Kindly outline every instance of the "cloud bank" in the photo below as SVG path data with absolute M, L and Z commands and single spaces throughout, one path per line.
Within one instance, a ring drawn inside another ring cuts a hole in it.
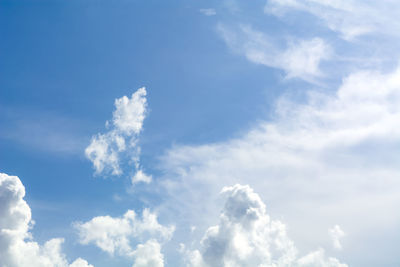
M 214 214 L 215 203 L 219 200 L 213 197 L 224 185 L 237 183 L 248 184 L 262 193 L 267 203 L 273 203 L 272 210 L 286 218 L 297 240 L 307 240 L 309 250 L 312 245 L 330 242 L 323 238 L 332 224 L 340 224 L 349 234 L 346 240 L 354 244 L 365 244 L 365 235 L 373 229 L 383 234 L 396 231 L 400 220 L 397 211 L 400 198 L 398 193 L 400 189 L 398 155 L 397 147 L 400 142 L 400 131 L 397 126 L 400 116 L 400 68 L 391 72 L 385 73 L 367 70 L 355 72 L 344 79 L 337 91 L 330 93 L 322 93 L 318 91 L 309 91 L 306 103 L 296 103 L 286 96 L 277 102 L 275 115 L 271 121 L 261 123 L 243 136 L 223 142 L 193 146 L 174 146 L 163 158 L 162 165 L 165 173 L 163 186 L 171 197 L 164 204 L 164 210 L 170 210 L 175 206 L 185 207 L 178 212 L 183 218 L 192 218 L 188 223 L 199 227 L 211 221 L 206 218 L 198 218 L 195 214 Z M 376 238 L 381 242 L 385 244 L 383 238 Z M 205 199 L 204 195 L 211 196 Z M 381 253 L 386 251 L 383 247 Z

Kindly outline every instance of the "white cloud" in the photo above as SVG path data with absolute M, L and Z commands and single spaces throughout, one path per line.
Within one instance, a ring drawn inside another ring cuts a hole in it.
M 400 6 L 397 1 L 375 1 L 353 0 L 344 1 L 342 0 L 301 0 L 268 0 L 264 10 L 265 12 L 279 16 L 283 16 L 290 11 L 296 10 L 308 12 L 322 20 L 331 30 L 339 32 L 344 39 L 350 40 L 362 35 L 373 33 L 394 35 L 399 36 L 398 32 L 399 24 L 396 19 Z
M 285 225 L 278 221 L 272 221 L 266 212 L 265 205 L 257 194 L 248 186 L 237 185 L 230 187 L 226 187 L 221 191 L 227 198 L 223 209 L 220 216 L 220 220 L 218 225 L 208 228 L 201 242 L 201 249 L 196 251 L 186 251 L 190 262 L 189 266 L 228 266 L 232 267 L 237 266 L 295 266 L 346 267 L 346 264 L 340 264 L 338 260 L 333 258 L 324 259 L 323 250 L 311 253 L 299 259 L 297 255 L 298 253 L 292 241 L 288 238 Z
M 90 145 L 86 148 L 85 153 L 88 159 L 92 161 L 94 167 L 97 174 L 101 174 L 106 167 L 112 170 L 112 174 L 117 175 L 121 174 L 122 172 L 119 165 L 119 152 L 125 150 L 125 146 L 121 146 L 121 142 L 118 142 L 122 137 L 115 135 L 117 134 L 113 132 L 108 134 L 99 134 L 93 137 L 92 138 Z
M 61 245 L 65 240 L 61 238 L 57 238 L 49 240 L 42 246 L 33 240 L 30 230 L 33 226 L 33 222 L 31 218 L 31 211 L 29 206 L 24 199 L 25 193 L 25 189 L 18 176 L 10 176 L 0 172 L 0 265 L 10 267 L 51 267 L 55 266 L 60 267 L 93 267 L 84 260 L 79 258 L 69 265 L 65 256 L 61 251 Z
M 398 228 L 400 221 L 398 210 L 400 183 L 398 176 L 400 169 L 398 162 L 398 147 L 400 143 L 400 129 L 397 125 L 400 117 L 400 68 L 390 73 L 381 73 L 373 71 L 359 71 L 348 76 L 337 91 L 324 94 L 317 91 L 309 91 L 306 104 L 293 103 L 287 96 L 283 98 L 276 104 L 276 112 L 270 122 L 262 122 L 243 136 L 224 142 L 194 146 L 174 146 L 162 159 L 164 188 L 172 198 L 165 201 L 164 215 L 175 206 L 183 207 L 174 216 L 186 217 L 185 224 L 200 227 L 206 223 L 211 224 L 211 219 L 203 217 L 199 218 L 198 214 L 215 214 L 215 203 L 219 201 L 212 196 L 225 184 L 246 183 L 257 189 L 270 204 L 272 211 L 286 218 L 298 246 L 305 246 L 308 250 L 313 245 L 326 242 L 326 229 L 336 222 L 353 234 L 346 239 L 354 246 L 345 249 L 353 249 L 358 246 L 368 250 L 366 245 L 376 242 L 370 235 L 372 230 L 382 236 Z M 383 248 L 380 252 L 384 255 L 391 252 Z
M 339 225 L 336 225 L 330 229 L 329 230 L 329 234 L 332 240 L 333 246 L 335 249 L 340 250 L 342 249 L 342 245 L 340 241 L 341 238 L 345 236 L 345 234 L 342 229 L 341 229 Z
M 325 254 L 324 250 L 320 249 L 316 251 L 311 253 L 301 258 L 297 261 L 297 266 L 302 267 L 345 267 L 348 265 L 340 263 L 338 259 L 330 257 L 326 258 L 324 254 Z
M 163 267 L 164 265 L 164 257 L 160 250 L 161 250 L 161 247 L 159 243 L 155 240 L 151 239 L 152 240 L 148 240 L 145 244 L 139 244 L 136 249 L 133 253 L 133 255 L 135 258 L 135 262 L 132 267 Z
M 204 9 L 200 9 L 199 11 L 206 16 L 212 16 L 216 15 L 216 13 L 215 9 L 211 8 L 202 8 Z
M 175 229 L 175 226 L 164 226 L 158 223 L 156 213 L 151 213 L 148 209 L 144 209 L 141 218 L 138 218 L 136 213 L 132 210 L 128 210 L 122 217 L 117 217 L 103 216 L 95 217 L 89 221 L 84 223 L 75 223 L 75 228 L 78 230 L 81 244 L 94 244 L 102 250 L 111 255 L 115 254 L 135 258 L 135 262 L 134 266 L 142 266 L 147 263 L 151 266 L 162 266 L 163 260 L 163 256 L 160 252 L 160 246 L 159 242 L 166 242 L 170 240 Z M 147 243 L 137 245 L 139 246 L 134 250 L 131 245 L 132 241 L 141 242 L 147 238 Z
M 113 114 L 113 123 L 116 129 L 123 134 L 129 136 L 133 134 L 139 134 L 141 131 L 143 126 L 143 122 L 145 118 L 146 109 L 147 105 L 146 95 L 147 93 L 144 87 L 142 87 L 132 94 L 131 99 L 125 96 L 115 100 L 115 110 Z
M 112 128 L 104 134 L 98 134 L 92 137 L 90 145 L 86 148 L 85 153 L 86 157 L 92 162 L 95 169 L 95 174 L 108 173 L 115 175 L 121 175 L 123 171 L 120 166 L 122 158 L 128 157 L 129 161 L 133 162 L 137 172 L 132 179 L 133 182 L 151 182 L 151 176 L 146 175 L 141 169 L 139 164 L 140 148 L 137 143 L 139 135 L 142 130 L 147 108 L 146 91 L 144 87 L 139 89 L 129 98 L 125 96 L 115 100 L 115 111 L 113 112 L 112 125 L 107 121 L 106 126 Z
M 284 70 L 287 78 L 300 78 L 310 82 L 316 80 L 314 79 L 323 75 L 319 68 L 320 61 L 329 59 L 332 52 L 330 46 L 323 40 L 319 38 L 314 38 L 307 40 L 296 40 L 287 43 L 287 47 L 284 49 L 279 46 L 276 41 L 272 39 L 262 32 L 254 30 L 251 26 L 242 26 L 237 29 L 233 29 L 219 24 L 218 29 L 221 36 L 230 48 L 237 53 L 242 54 L 249 60 L 255 63 Z
M 321 60 L 328 59 L 331 53 L 330 48 L 322 39 L 318 38 L 314 38 L 310 40 L 302 40 L 296 43 L 291 43 L 288 48 L 283 54 L 278 57 L 277 62 L 280 62 L 282 69 L 286 70 L 288 78 L 297 77 L 317 76 L 321 76 L 322 74 L 319 68 L 319 64 Z
M 134 184 L 140 182 L 150 183 L 152 180 L 152 176 L 150 175 L 145 174 L 142 170 L 139 169 L 132 178 L 131 182 Z
M 69 265 L 69 267 L 93 267 L 93 265 L 90 265 L 87 263 L 88 262 L 80 258 L 78 258 L 78 259 L 74 261 L 74 262 Z

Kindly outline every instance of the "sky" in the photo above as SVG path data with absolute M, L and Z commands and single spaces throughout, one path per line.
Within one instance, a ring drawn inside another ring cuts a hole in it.
M 229 0 L 214 1 L 174 0 L 168 1 L 106 0 L 1 0 L 0 5 L 0 267 L 28 267 L 189 266 L 340 267 L 399 266 L 400 220 L 400 127 L 400 38 L 398 17 L 400 2 L 392 0 L 262 0 L 251 1 Z

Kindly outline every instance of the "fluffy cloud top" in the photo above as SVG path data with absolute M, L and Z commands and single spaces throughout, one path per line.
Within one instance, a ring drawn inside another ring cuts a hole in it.
M 113 175 L 119 175 L 123 173 L 121 166 L 121 161 L 126 157 L 133 163 L 137 173 L 132 178 L 132 183 L 141 182 L 151 183 L 151 176 L 145 174 L 141 168 L 139 160 L 140 152 L 140 148 L 137 144 L 139 135 L 142 130 L 147 108 L 146 91 L 144 87 L 139 89 L 129 98 L 125 96 L 115 100 L 115 111 L 113 112 L 112 125 L 110 126 L 108 121 L 106 125 L 112 128 L 104 134 L 100 133 L 92 137 L 91 143 L 85 150 L 86 157 L 92 162 L 95 169 L 95 174 L 110 173 Z
M 218 225 L 208 228 L 201 242 L 201 250 L 187 251 L 190 263 L 189 266 L 266 266 L 264 267 L 295 266 L 346 267 L 346 264 L 341 264 L 336 258 L 325 258 L 323 250 L 316 251 L 301 258 L 297 258 L 297 251 L 292 241 L 288 238 L 284 224 L 278 221 L 272 221 L 266 212 L 265 205 L 257 194 L 248 186 L 237 185 L 230 187 L 226 187 L 221 191 L 227 198 L 223 209 L 220 216 L 220 220 Z
M 132 267 L 163 267 L 164 265 L 164 257 L 160 250 L 161 250 L 161 247 L 159 243 L 155 240 L 151 239 L 152 240 L 148 240 L 145 244 L 140 244 L 138 245 L 136 250 L 132 253 L 135 258 L 135 262 Z
M 339 250 L 342 249 L 342 245 L 340 241 L 341 238 L 345 236 L 345 234 L 342 229 L 341 229 L 339 225 L 335 225 L 335 226 L 330 229 L 329 228 L 329 233 L 331 237 L 333 245 L 334 248 Z
M 124 96 L 120 98 L 115 100 L 115 110 L 113 114 L 113 123 L 115 127 L 119 132 L 128 136 L 135 134 L 138 135 L 141 131 L 143 126 L 143 122 L 145 118 L 146 109 L 147 105 L 146 95 L 146 91 L 144 87 L 142 87 L 132 94 L 131 98 Z
M 112 255 L 116 254 L 135 258 L 135 262 L 133 266 L 163 266 L 163 256 L 160 251 L 161 247 L 160 243 L 170 240 L 175 229 L 175 226 L 164 226 L 158 223 L 156 214 L 151 212 L 147 209 L 143 210 L 141 218 L 139 218 L 133 210 L 129 210 L 121 217 L 114 218 L 109 216 L 102 216 L 96 217 L 85 223 L 75 223 L 75 226 L 79 233 L 80 243 L 85 244 L 94 244 L 102 250 Z M 143 244 L 139 244 L 134 251 L 131 245 L 132 242 L 141 242 L 146 239 L 149 239 Z
M 61 238 L 51 239 L 42 246 L 33 240 L 32 235 L 29 231 L 33 224 L 31 217 L 31 212 L 30 208 L 24 199 L 25 193 L 25 189 L 18 176 L 10 176 L 0 172 L 0 266 L 13 267 L 93 267 L 84 260 L 79 258 L 70 264 L 67 261 L 65 255 L 61 253 L 61 244 L 65 241 Z

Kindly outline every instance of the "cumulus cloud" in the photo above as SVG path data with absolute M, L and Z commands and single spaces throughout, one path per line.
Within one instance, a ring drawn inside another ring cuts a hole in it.
M 131 180 L 132 184 L 134 184 L 140 182 L 150 183 L 152 180 L 152 176 L 150 175 L 145 174 L 142 170 L 139 169 L 132 178 Z
M 333 247 L 338 250 L 340 250 L 342 249 L 342 245 L 340 241 L 341 238 L 345 236 L 345 234 L 342 229 L 341 229 L 339 225 L 336 225 L 330 229 L 329 230 L 329 234 L 332 240 Z
M 332 52 L 330 47 L 322 38 L 314 38 L 307 40 L 293 40 L 287 43 L 286 48 L 282 48 L 276 41 L 262 32 L 255 30 L 249 26 L 240 26 L 238 29 L 218 24 L 218 30 L 221 36 L 229 47 L 238 54 L 243 54 L 249 60 L 255 63 L 284 70 L 287 78 L 300 78 L 309 81 L 313 81 L 316 77 L 320 77 L 322 74 L 319 67 L 321 61 L 329 59 Z
M 222 192 L 226 197 L 225 205 L 221 213 L 218 225 L 208 228 L 201 242 L 201 249 L 193 251 L 186 251 L 189 263 L 188 266 L 277 266 L 295 266 L 346 267 L 346 264 L 341 264 L 336 258 L 326 258 L 322 249 L 300 258 L 297 256 L 298 252 L 292 241 L 288 238 L 285 225 L 278 221 L 271 220 L 266 211 L 265 205 L 257 194 L 248 186 L 243 186 L 238 184 L 231 187 L 227 187 L 223 188 Z
M 10 267 L 51 267 L 55 266 L 60 267 L 93 267 L 84 260 L 80 258 L 69 264 L 65 256 L 61 251 L 61 245 L 65 240 L 61 238 L 52 239 L 41 245 L 34 241 L 30 230 L 33 226 L 33 222 L 31 218 L 31 211 L 29 206 L 24 199 L 25 193 L 25 188 L 20 180 L 17 176 L 10 176 L 0 172 L 0 265 Z
M 131 98 L 124 96 L 120 98 L 115 100 L 115 110 L 113 113 L 113 123 L 115 127 L 119 132 L 128 136 L 134 134 L 138 135 L 141 131 L 143 126 L 143 122 L 145 118 L 145 114 L 147 105 L 147 101 L 145 97 L 147 93 L 144 87 L 142 87 L 132 94 Z
M 133 266 L 163 266 L 163 256 L 160 251 L 161 247 L 160 242 L 164 243 L 170 240 L 175 229 L 175 226 L 164 226 L 159 224 L 156 213 L 151 213 L 148 209 L 144 209 L 140 219 L 133 210 L 129 210 L 121 217 L 117 217 L 103 216 L 95 217 L 89 221 L 84 223 L 81 222 L 75 223 L 75 227 L 78 231 L 81 244 L 94 244 L 102 250 L 111 255 L 118 255 L 136 258 Z M 132 249 L 132 242 L 143 242 L 145 238 L 149 239 L 143 244 L 137 245 L 136 249 Z
M 157 241 L 152 239 L 153 240 L 149 240 L 144 244 L 139 244 L 134 252 L 132 253 L 135 258 L 135 262 L 132 267 L 163 267 L 164 265 L 164 257 L 160 250 L 161 250 L 161 246 L 160 245 Z
M 399 3 L 395 1 L 373 1 L 351 0 L 347 1 L 337 0 L 330 1 L 320 0 L 268 0 L 264 10 L 267 13 L 279 16 L 283 16 L 291 11 L 298 10 L 308 12 L 321 20 L 332 30 L 340 33 L 343 38 L 349 40 L 362 35 L 373 33 L 388 34 L 398 36 L 398 32 L 399 24 L 396 19 L 399 8 Z
M 85 155 L 93 164 L 96 174 L 107 173 L 114 175 L 119 175 L 123 173 L 120 165 L 124 157 L 128 157 L 130 162 L 133 162 L 137 173 L 132 177 L 132 182 L 143 182 L 147 183 L 151 182 L 151 176 L 146 175 L 141 168 L 139 159 L 140 153 L 140 148 L 138 145 L 138 139 L 139 135 L 142 130 L 147 108 L 146 90 L 144 87 L 139 89 L 129 98 L 125 96 L 115 100 L 115 109 L 113 113 L 112 123 L 106 122 L 106 126 L 110 127 L 110 130 L 104 134 L 100 133 L 92 137 L 91 143 L 85 150 Z
M 125 143 L 123 138 L 119 136 L 114 133 L 109 134 L 99 134 L 93 137 L 89 146 L 85 149 L 85 153 L 88 159 L 92 161 L 94 167 L 97 175 L 98 174 L 102 173 L 105 168 L 108 169 L 108 168 L 112 170 L 112 174 L 117 175 L 121 174 L 121 170 L 119 164 L 119 152 L 124 151 L 125 149 Z

